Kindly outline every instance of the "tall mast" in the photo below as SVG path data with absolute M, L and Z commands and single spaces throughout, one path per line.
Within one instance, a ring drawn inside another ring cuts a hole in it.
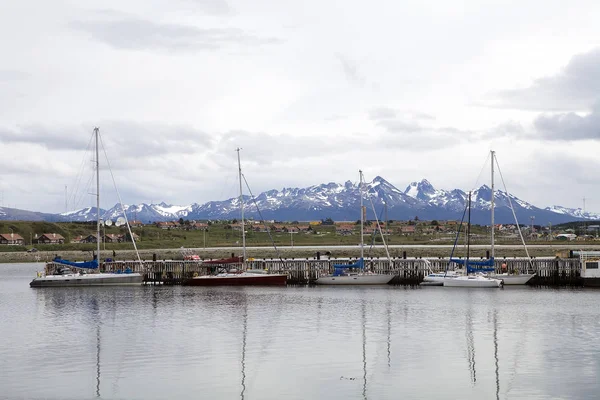
M 495 195 L 494 180 L 494 169 L 495 155 L 495 151 L 491 150 L 490 152 L 491 156 L 491 258 L 493 259 L 495 255 L 494 252 L 494 244 L 495 246 L 494 239 L 495 232 L 494 219 L 494 199 Z
M 95 159 L 96 169 L 96 194 L 97 216 L 97 250 L 96 255 L 98 264 L 98 268 L 100 265 L 100 239 L 101 241 L 100 232 L 100 218 L 101 220 L 100 211 L 100 195 L 99 172 L 99 137 L 98 139 L 99 132 L 99 128 L 95 126 L 94 130 L 95 138 L 95 148 L 96 155 Z
M 364 222 L 363 221 L 364 217 L 363 194 L 363 175 L 362 170 L 359 170 L 359 177 L 360 181 L 359 185 L 360 199 L 360 239 L 361 237 L 360 246 L 360 256 L 361 260 L 363 259 L 364 255 L 364 237 L 363 239 L 364 231 L 363 226 Z
M 244 210 L 244 205 L 242 187 L 242 174 L 241 169 L 240 152 L 241 148 L 237 148 L 238 167 L 239 177 L 239 194 L 241 213 L 241 221 L 242 239 L 243 255 L 242 266 L 245 271 L 246 254 L 245 235 Z
M 467 249 L 466 260 L 465 264 L 467 275 L 469 270 L 468 269 L 470 253 L 470 243 L 471 221 L 471 191 L 469 191 L 468 198 L 468 218 L 466 234 L 467 238 Z

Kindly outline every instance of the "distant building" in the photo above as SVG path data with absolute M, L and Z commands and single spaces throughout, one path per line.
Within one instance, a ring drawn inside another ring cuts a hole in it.
M 104 235 L 104 239 L 105 243 L 120 243 L 122 240 L 122 235 L 113 234 L 109 233 Z
M 0 245 L 24 245 L 24 239 L 18 234 L 12 233 L 8 233 L 6 234 L 0 234 Z
M 65 241 L 65 239 L 62 235 L 54 233 L 45 233 L 38 236 L 33 240 L 33 242 L 39 244 L 63 244 Z
M 577 235 L 570 233 L 562 233 L 564 234 L 560 234 L 556 235 L 556 239 L 559 240 L 575 240 L 577 237 Z

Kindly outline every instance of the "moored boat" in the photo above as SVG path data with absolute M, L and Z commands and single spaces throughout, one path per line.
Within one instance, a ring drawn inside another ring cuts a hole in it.
M 487 276 L 491 278 L 496 279 L 502 280 L 504 285 L 524 285 L 528 283 L 536 274 L 514 274 L 504 273 L 502 274 L 487 274 Z
M 45 273 L 41 273 L 30 282 L 30 287 L 70 287 L 93 286 L 111 286 L 134 285 L 141 285 L 143 282 L 143 276 L 139 273 L 133 273 L 129 271 L 125 271 L 121 273 L 112 273 L 90 272 L 83 270 L 78 271 L 70 268 L 59 268 L 55 272 Z M 46 267 L 49 272 L 53 267 L 52 262 Z
M 494 279 L 478 274 L 476 275 L 471 275 L 461 276 L 451 279 L 446 280 L 442 283 L 444 287 L 458 287 L 493 288 L 497 288 L 502 286 L 502 281 L 498 279 Z
M 64 287 L 130 285 L 141 285 L 143 282 L 143 275 L 129 270 L 108 273 L 99 271 L 100 247 L 101 237 L 100 233 L 101 221 L 100 213 L 99 160 L 99 129 L 94 127 L 95 145 L 96 195 L 96 211 L 97 216 L 96 227 L 96 253 L 93 260 L 89 261 L 77 262 L 62 259 L 57 257 L 51 262 L 46 265 L 44 272 L 38 272 L 37 277 L 30 282 L 30 287 Z M 123 220 L 127 227 L 140 264 L 142 264 L 131 230 L 125 214 Z
M 216 274 L 212 274 L 194 277 L 182 283 L 186 286 L 285 286 L 287 283 L 287 274 L 281 274 L 255 273 L 250 271 L 236 273 L 228 272 Z
M 241 211 L 241 222 L 242 242 L 243 256 L 236 256 L 232 252 L 231 257 L 204 261 L 201 264 L 210 266 L 209 273 L 204 275 L 195 276 L 182 282 L 184 286 L 282 286 L 287 284 L 287 274 L 269 274 L 268 271 L 260 270 L 246 270 L 246 247 L 244 217 L 244 204 L 242 188 L 242 177 L 240 156 L 238 147 L 237 151 L 239 179 L 239 199 Z
M 394 275 L 386 274 L 380 274 L 369 271 L 365 271 L 364 260 L 364 237 L 363 228 L 366 211 L 363 204 L 363 173 L 359 169 L 360 184 L 359 182 L 360 202 L 360 257 L 355 263 L 349 264 L 334 264 L 334 270 L 333 274 L 321 276 L 314 283 L 321 285 L 380 285 L 389 283 L 394 277 Z M 383 234 L 382 239 L 389 259 L 389 255 Z M 380 232 L 381 230 L 376 214 L 375 219 Z
M 394 277 L 393 275 L 375 274 L 364 273 L 360 274 L 356 273 L 357 274 L 352 274 L 337 276 L 329 276 L 319 277 L 316 282 L 317 284 L 336 285 L 381 285 L 389 283 Z

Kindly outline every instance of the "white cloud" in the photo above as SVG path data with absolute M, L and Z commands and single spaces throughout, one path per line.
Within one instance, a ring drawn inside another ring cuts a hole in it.
M 6 204 L 39 211 L 64 211 L 64 185 L 71 187 L 93 127 L 99 126 L 126 203 L 162 201 L 178 204 L 216 200 L 235 195 L 236 147 L 242 147 L 242 164 L 253 191 L 353 180 L 359 168 L 369 177 L 381 175 L 399 188 L 424 177 L 443 189 L 469 188 L 491 147 L 505 160 L 506 176 L 517 185 L 516 195 L 540 206 L 556 204 L 577 208 L 580 197 L 600 198 L 586 165 L 596 165 L 592 158 L 580 167 L 581 154 L 597 154 L 600 148 L 597 136 L 598 51 L 590 39 L 600 35 L 596 17 L 600 11 L 598 2 L 512 1 L 425 2 L 412 0 L 396 4 L 381 0 L 370 2 L 293 1 L 149 0 L 86 2 L 25 0 L 12 3 L 0 13 L 0 50 L 4 60 L 0 76 L 0 143 L 3 149 L 1 188 Z M 524 183 L 529 170 L 537 176 Z

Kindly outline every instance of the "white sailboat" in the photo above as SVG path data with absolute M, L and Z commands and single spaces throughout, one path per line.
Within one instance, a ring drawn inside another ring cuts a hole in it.
M 314 283 L 321 285 L 379 285 L 389 283 L 394 277 L 393 275 L 372 273 L 371 271 L 365 271 L 364 258 L 364 216 L 363 193 L 363 176 L 362 171 L 359 171 L 360 181 L 359 185 L 360 197 L 360 259 L 351 264 L 334 264 L 334 273 L 329 275 L 321 276 Z
M 488 277 L 481 273 L 470 274 L 470 265 L 493 265 L 493 258 L 484 262 L 478 261 L 469 261 L 470 239 L 470 225 L 471 203 L 471 192 L 469 192 L 468 197 L 467 204 L 468 218 L 466 234 L 467 234 L 467 255 L 465 260 L 459 259 L 454 259 L 451 257 L 450 262 L 453 262 L 457 264 L 462 264 L 466 267 L 467 274 L 463 276 L 458 276 L 451 279 L 446 279 L 442 282 L 444 287 L 465 287 L 488 288 L 497 288 L 502 286 L 502 280 Z
M 500 274 L 496 274 L 495 269 L 487 274 L 490 277 L 503 280 L 505 285 L 525 285 L 536 274 L 526 273 L 522 274 L 505 272 Z M 491 160 L 491 258 L 494 258 L 495 231 L 494 210 L 495 189 L 494 182 L 494 164 L 496 161 L 495 151 L 491 150 L 490 152 Z M 509 203 L 514 216 L 516 225 L 519 226 L 509 195 Z M 520 230 L 519 231 L 523 244 L 527 253 L 527 249 Z M 531 259 L 528 254 L 529 261 Z
M 97 245 L 95 258 L 91 261 L 81 262 L 73 262 L 57 258 L 47 264 L 44 272 L 40 273 L 30 283 L 30 287 L 63 287 L 132 285 L 141 285 L 143 282 L 143 275 L 139 273 L 134 273 L 127 270 L 122 273 L 105 273 L 99 272 L 100 248 L 101 237 L 100 232 L 101 223 L 100 208 L 99 165 L 99 128 L 94 128 L 95 144 L 96 193 L 97 219 L 96 241 Z M 125 219 L 129 233 L 137 253 L 137 248 L 129 225 L 125 215 Z M 138 260 L 141 265 L 141 261 L 138 253 Z

